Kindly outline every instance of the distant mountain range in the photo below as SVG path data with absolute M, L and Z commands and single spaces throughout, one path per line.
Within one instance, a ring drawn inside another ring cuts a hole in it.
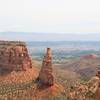
M 42 33 L 28 32 L 0 32 L 0 39 L 3 40 L 13 40 L 28 41 L 100 41 L 100 33 Z

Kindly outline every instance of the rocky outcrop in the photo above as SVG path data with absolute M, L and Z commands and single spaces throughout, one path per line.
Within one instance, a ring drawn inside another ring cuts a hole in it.
M 99 77 L 100 80 L 100 71 L 98 71 L 96 75 L 98 77 Z
M 73 88 L 74 88 L 73 91 L 72 90 L 69 94 L 69 98 L 72 100 L 100 100 L 100 71 L 98 71 L 98 73 L 90 79 L 87 83 L 85 83 L 81 84 L 83 83 L 79 84 L 81 83 L 76 84 Z
M 52 56 L 51 49 L 49 48 L 47 48 L 47 51 L 45 55 L 43 60 L 42 67 L 39 74 L 38 80 L 40 84 L 48 86 L 52 86 L 54 83 L 54 79 L 52 65 Z
M 97 71 L 99 72 L 95 75 L 99 78 L 98 87 L 95 94 L 95 100 L 100 100 L 100 71 Z
M 98 56 L 94 54 L 89 54 L 81 56 L 82 58 L 89 59 L 97 58 Z
M 92 77 L 89 82 L 88 84 L 89 92 L 93 93 L 94 99 L 95 100 L 100 100 L 100 71 L 97 71 L 99 72 L 95 75 L 97 76 Z
M 8 41 L 0 41 L 0 69 L 11 70 L 9 71 L 16 70 L 14 71 L 26 70 L 26 68 L 31 68 L 32 66 L 31 60 L 29 56 L 28 51 L 24 42 L 20 42 Z

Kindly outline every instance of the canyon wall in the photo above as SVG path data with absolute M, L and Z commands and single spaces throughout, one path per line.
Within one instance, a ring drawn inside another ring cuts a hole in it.
M 12 71 L 13 70 L 18 71 L 22 70 L 26 70 L 26 68 L 31 68 L 32 67 L 32 63 L 30 58 L 28 52 L 26 45 L 24 42 L 12 41 L 0 41 L 0 69 L 8 70 Z

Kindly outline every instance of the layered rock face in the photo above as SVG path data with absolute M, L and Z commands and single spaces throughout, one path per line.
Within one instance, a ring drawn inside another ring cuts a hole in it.
M 26 70 L 26 68 L 31 68 L 32 66 L 31 60 L 29 56 L 28 51 L 24 42 L 20 42 L 8 41 L 0 41 L 0 69 L 4 69 L 12 71 L 13 70 L 18 71 L 22 70 Z
M 42 85 L 51 86 L 54 84 L 54 79 L 52 65 L 52 56 L 51 49 L 49 48 L 47 48 L 47 51 L 44 57 L 41 70 L 40 71 L 38 79 L 39 81 Z

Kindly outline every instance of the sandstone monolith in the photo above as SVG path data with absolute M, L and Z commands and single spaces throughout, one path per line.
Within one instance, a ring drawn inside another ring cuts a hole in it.
M 26 70 L 26 68 L 31 68 L 32 67 L 32 63 L 30 58 L 28 52 L 26 45 L 24 42 L 12 41 L 0 41 L 0 70 L 4 69 L 2 70 L 8 70 L 13 71 L 13 70 L 17 71 Z
M 54 79 L 52 65 L 52 53 L 50 48 L 47 48 L 47 50 L 43 60 L 42 67 L 40 71 L 38 79 L 40 83 L 40 84 L 44 85 L 51 86 L 54 84 Z

